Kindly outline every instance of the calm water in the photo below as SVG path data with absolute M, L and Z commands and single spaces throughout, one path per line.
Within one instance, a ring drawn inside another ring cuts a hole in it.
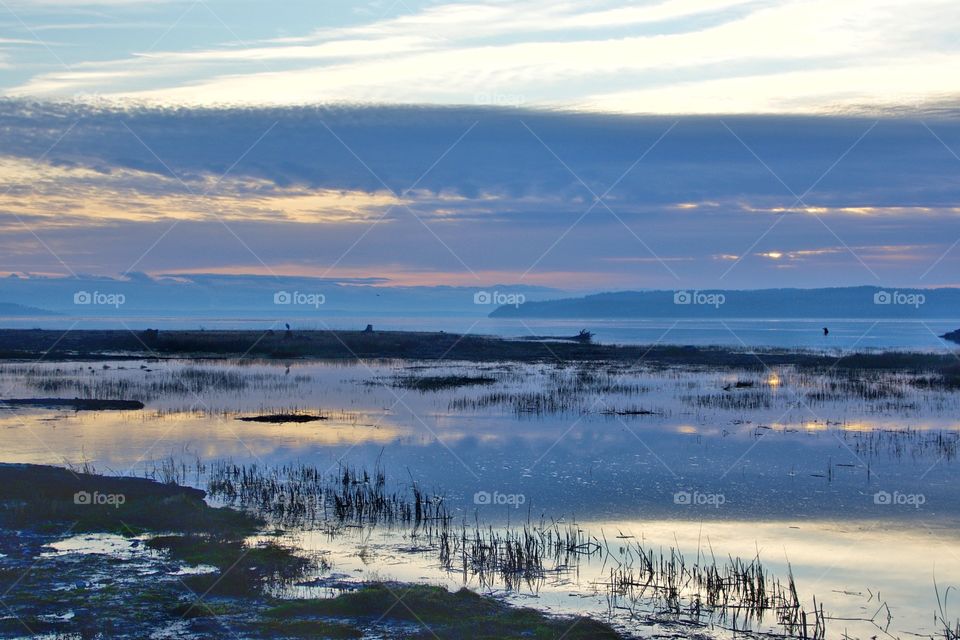
M 573 335 L 585 327 L 594 333 L 600 343 L 710 345 L 798 348 L 824 350 L 850 349 L 947 350 L 960 348 L 957 344 L 943 341 L 939 336 L 960 327 L 960 320 L 889 321 L 858 320 L 783 320 L 761 319 L 697 320 L 653 319 L 647 320 L 578 320 L 500 319 L 458 316 L 438 317 L 386 317 L 382 318 L 329 316 L 315 318 L 299 318 L 291 322 L 295 327 L 305 329 L 361 329 L 371 322 L 380 330 L 422 330 L 521 337 L 532 335 Z M 266 329 L 282 327 L 284 321 L 272 318 L 246 320 L 145 318 L 101 319 L 59 317 L 57 318 L 0 318 L 0 325 L 11 328 L 51 328 L 62 329 L 105 328 L 141 330 L 147 328 L 176 329 Z M 822 329 L 825 325 L 831 330 L 828 336 L 823 335 Z
M 792 369 L 724 372 L 625 365 L 589 366 L 391 362 L 329 363 L 198 363 L 150 362 L 4 364 L 0 368 L 3 397 L 59 396 L 143 398 L 148 408 L 135 412 L 80 412 L 33 409 L 0 411 L 0 447 L 5 462 L 92 463 L 101 472 L 144 473 L 169 458 L 188 463 L 224 459 L 267 466 L 300 462 L 333 472 L 342 464 L 371 468 L 379 462 L 395 483 L 417 482 L 445 496 L 458 518 L 506 526 L 544 519 L 573 522 L 602 539 L 681 549 L 687 557 L 760 557 L 770 570 L 784 576 L 792 569 L 805 602 L 815 596 L 832 617 L 828 637 L 933 635 L 934 583 L 960 585 L 960 468 L 955 457 L 960 437 L 960 394 L 930 388 L 907 374 L 858 377 L 802 374 Z M 482 584 L 476 576 L 443 570 L 433 555 L 412 552 L 405 532 L 376 527 L 333 538 L 320 532 L 292 531 L 289 537 L 304 548 L 327 551 L 335 573 L 351 577 L 417 580 L 502 592 L 504 584 Z M 554 610 L 611 613 L 603 585 L 609 562 L 587 561 L 576 570 L 510 592 L 509 598 Z M 491 378 L 491 384 L 422 392 L 395 385 L 406 377 L 466 374 Z M 240 423 L 238 415 L 293 409 L 322 412 L 329 420 L 304 424 Z M 614 620 L 646 635 L 655 631 L 614 609 Z M 187 474 L 184 480 L 203 487 L 205 479 Z M 716 626 L 709 634 L 724 638 L 730 633 Z M 894 615 L 888 624 L 885 604 Z

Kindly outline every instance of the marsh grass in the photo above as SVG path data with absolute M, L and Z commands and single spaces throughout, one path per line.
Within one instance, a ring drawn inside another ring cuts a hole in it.
M 810 609 L 803 608 L 791 570 L 785 583 L 769 573 L 757 556 L 749 561 L 731 557 L 721 562 L 698 555 L 697 562 L 689 563 L 684 555 L 672 547 L 666 550 L 646 548 L 639 542 L 620 549 L 624 561 L 609 570 L 608 580 L 605 584 L 612 607 L 625 607 L 631 611 L 652 609 L 669 618 L 706 622 L 712 620 L 735 631 L 751 631 L 767 617 L 772 617 L 786 636 L 816 639 L 823 638 L 826 631 L 826 615 L 815 599 Z
M 803 607 L 791 572 L 785 582 L 770 574 L 758 559 L 729 558 L 721 562 L 699 554 L 692 564 L 677 548 L 657 549 L 635 542 L 612 549 L 605 539 L 594 537 L 574 523 L 529 521 L 521 526 L 495 527 L 480 522 L 455 524 L 442 496 L 425 492 L 415 481 L 402 490 L 390 490 L 384 471 L 378 467 L 373 473 L 345 466 L 327 474 L 301 464 L 268 469 L 224 462 L 212 464 L 208 488 L 211 494 L 280 526 L 313 527 L 337 536 L 347 526 L 404 528 L 415 552 L 434 555 L 442 568 L 468 582 L 476 580 L 484 587 L 539 590 L 546 580 L 575 574 L 583 561 L 609 562 L 611 566 L 606 580 L 600 584 L 617 607 L 650 609 L 696 625 L 718 622 L 746 630 L 770 617 L 786 636 L 818 639 L 824 637 L 826 615 L 821 606 Z
M 519 417 L 537 417 L 568 414 L 582 414 L 592 411 L 600 397 L 635 397 L 650 391 L 651 387 L 638 381 L 635 370 L 625 366 L 615 366 L 609 363 L 594 363 L 588 366 L 579 364 L 567 365 L 543 366 L 528 370 L 526 376 L 513 376 L 499 389 L 481 394 L 451 398 L 446 408 L 450 411 L 477 411 L 493 408 L 504 408 Z
M 680 397 L 681 402 L 698 409 L 718 409 L 728 411 L 734 411 L 745 412 L 769 409 L 773 406 L 773 398 L 771 392 L 764 390 L 756 391 L 752 390 L 748 392 L 708 394 L 684 395 Z
M 406 491 L 388 491 L 384 471 L 378 467 L 373 473 L 341 465 L 336 473 L 325 473 L 305 465 L 287 465 L 268 469 L 255 465 L 237 465 L 227 462 L 216 462 L 211 467 L 207 488 L 212 496 L 284 526 L 315 527 L 332 522 L 356 524 L 420 524 L 426 522 L 442 522 L 450 519 L 442 497 L 425 492 L 415 483 Z
M 447 375 L 425 376 L 403 375 L 384 380 L 376 379 L 369 381 L 369 384 L 385 384 L 398 388 L 415 390 L 421 393 L 475 386 L 486 386 L 495 384 L 499 381 L 497 377 L 486 375 Z
M 855 370 L 837 367 L 810 367 L 780 366 L 768 370 L 760 366 L 723 370 L 707 367 L 675 367 L 659 365 L 598 362 L 527 366 L 502 379 L 494 389 L 460 393 L 446 398 L 445 409 L 451 413 L 485 412 L 500 409 L 518 418 L 537 419 L 551 416 L 614 415 L 671 415 L 689 410 L 705 418 L 724 419 L 724 414 L 745 418 L 752 413 L 772 411 L 789 412 L 793 407 L 826 413 L 855 411 L 872 415 L 946 415 L 960 410 L 960 399 L 945 382 L 946 371 L 869 369 Z M 659 407 L 645 406 L 638 400 L 655 393 Z
M 501 585 L 512 590 L 525 585 L 536 591 L 548 575 L 561 575 L 575 568 L 580 559 L 598 556 L 604 550 L 599 540 L 591 537 L 575 524 L 561 525 L 557 523 L 529 523 L 519 528 L 500 529 L 488 526 L 484 528 L 478 520 L 472 527 L 463 522 L 459 528 L 443 527 L 433 532 L 431 538 L 438 551 L 441 565 L 449 571 L 462 574 L 464 580 L 477 579 L 485 586 Z
M 120 399 L 144 402 L 174 396 L 197 396 L 208 393 L 236 393 L 244 391 L 291 390 L 311 381 L 310 376 L 235 370 L 232 363 L 200 366 L 164 363 L 144 364 L 131 363 L 121 364 L 113 363 L 100 365 L 50 366 L 43 364 L 7 364 L 0 366 L 0 376 L 16 379 L 27 388 L 41 393 L 81 399 Z
M 636 416 L 659 415 L 663 415 L 663 412 L 645 408 L 635 404 L 618 408 L 608 407 L 600 410 L 599 414 L 607 416 Z
M 877 458 L 882 456 L 892 459 L 933 459 L 938 461 L 949 462 L 956 460 L 960 438 L 960 432 L 943 430 L 921 430 L 907 428 L 903 429 L 840 430 L 840 435 L 858 456 L 865 458 Z
M 935 578 L 934 581 L 934 587 L 937 603 L 937 608 L 934 615 L 934 619 L 940 630 L 941 636 L 945 640 L 956 640 L 960 639 L 960 619 L 952 619 L 948 614 L 948 603 L 951 592 L 956 589 L 952 586 L 946 587 L 942 592 Z

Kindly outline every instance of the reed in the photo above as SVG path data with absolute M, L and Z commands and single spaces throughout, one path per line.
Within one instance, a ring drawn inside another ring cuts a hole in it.
M 443 498 L 423 491 L 416 482 L 406 491 L 388 491 L 384 471 L 379 467 L 372 473 L 343 465 L 335 472 L 325 473 L 307 465 L 289 465 L 267 468 L 256 465 L 241 465 L 220 461 L 211 465 L 207 487 L 211 496 L 224 502 L 255 513 L 277 525 L 292 527 L 324 527 L 332 523 L 362 525 L 389 524 L 421 524 L 427 522 L 444 522 L 450 519 Z
M 598 561 L 612 564 L 605 580 L 595 585 L 606 593 L 613 607 L 648 611 L 693 625 L 724 624 L 735 630 L 750 630 L 769 618 L 785 637 L 824 638 L 827 617 L 822 606 L 803 607 L 791 571 L 785 582 L 770 574 L 757 557 L 750 560 L 731 557 L 721 563 L 700 554 L 693 563 L 677 548 L 657 549 L 635 541 L 612 550 L 609 544 L 573 523 L 529 520 L 520 526 L 495 527 L 479 521 L 454 523 L 443 496 L 425 491 L 414 479 L 400 490 L 392 490 L 380 465 L 370 472 L 345 465 L 326 473 L 302 464 L 267 468 L 221 461 L 209 465 L 207 486 L 211 497 L 253 512 L 274 526 L 321 529 L 334 536 L 357 527 L 404 527 L 417 553 L 434 554 L 442 568 L 461 577 L 464 582 L 476 581 L 488 588 L 539 590 L 547 579 L 561 579 L 578 571 L 582 562 Z
M 960 639 L 960 619 L 951 619 L 947 612 L 949 596 L 954 587 L 950 586 L 944 589 L 942 593 L 936 580 L 934 577 L 934 587 L 937 603 L 937 608 L 934 615 L 935 622 L 940 630 L 940 636 L 945 640 L 956 640 Z

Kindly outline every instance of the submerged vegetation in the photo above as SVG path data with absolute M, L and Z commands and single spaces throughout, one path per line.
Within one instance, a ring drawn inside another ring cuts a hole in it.
M 311 379 L 303 375 L 288 376 L 274 373 L 239 371 L 221 366 L 188 365 L 164 368 L 158 360 L 137 366 L 126 365 L 122 362 L 95 366 L 59 363 L 53 366 L 38 366 L 37 363 L 0 365 L 0 375 L 17 380 L 24 388 L 47 394 L 58 394 L 66 400 L 77 403 L 90 403 L 123 402 L 132 406 L 104 408 L 143 408 L 143 403 L 171 396 L 190 396 L 196 398 L 201 394 L 222 393 L 234 393 L 253 390 L 293 390 Z
M 391 385 L 399 388 L 410 389 L 422 392 L 433 391 L 463 387 L 489 385 L 497 382 L 496 378 L 489 376 L 445 375 L 447 376 L 400 376 L 390 381 Z M 370 384 L 382 384 L 382 382 L 375 380 Z
M 415 482 L 405 491 L 390 491 L 383 471 L 371 473 L 343 467 L 327 474 L 306 466 L 288 466 L 271 469 L 222 463 L 212 466 L 209 484 L 211 494 L 278 524 L 300 528 L 320 528 L 332 533 L 342 527 L 371 526 L 405 527 L 417 553 L 434 554 L 440 565 L 466 582 L 477 580 L 486 587 L 502 586 L 511 590 L 523 585 L 538 589 L 548 577 L 577 572 L 579 562 L 590 559 L 613 563 L 606 581 L 598 585 L 604 589 L 613 606 L 659 611 L 658 621 L 700 625 L 727 624 L 747 632 L 771 615 L 787 637 L 824 638 L 827 613 L 813 601 L 806 609 L 801 603 L 792 574 L 785 583 L 767 572 L 758 558 L 748 561 L 731 557 L 726 563 L 702 557 L 690 565 L 678 549 L 658 550 L 635 541 L 628 545 L 619 537 L 615 549 L 604 539 L 592 536 L 574 523 L 528 522 L 520 528 L 483 526 L 479 523 L 455 523 L 441 496 L 424 493 Z

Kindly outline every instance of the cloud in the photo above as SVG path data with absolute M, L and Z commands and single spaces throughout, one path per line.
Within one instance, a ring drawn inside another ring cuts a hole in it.
M 928 103 L 957 103 L 960 99 L 960 91 L 944 85 L 943 78 L 960 75 L 960 55 L 931 53 L 926 55 L 915 55 L 906 60 L 889 60 L 880 65 L 874 60 L 853 63 L 843 68 L 760 73 L 747 76 L 680 82 L 664 91 L 662 87 L 585 96 L 577 104 L 577 108 L 618 113 L 654 113 L 674 110 L 678 102 L 685 104 L 684 113 L 808 113 L 820 111 L 876 113 L 903 106 L 918 112 Z
M 796 205 L 794 196 L 815 185 L 805 204 L 832 209 L 849 208 L 868 216 L 870 207 L 954 207 L 960 196 L 955 177 L 957 161 L 943 145 L 960 147 L 960 131 L 954 119 L 933 118 L 927 122 L 940 141 L 920 122 L 907 118 L 819 117 L 781 117 L 674 118 L 569 114 L 494 108 L 343 107 L 248 109 L 106 109 L 67 104 L 0 102 L 0 146 L 6 155 L 33 161 L 72 124 L 48 161 L 102 173 L 126 169 L 126 181 L 148 172 L 172 183 L 160 185 L 164 192 L 183 190 L 169 172 L 186 181 L 216 180 L 221 174 L 289 187 L 374 193 L 389 188 L 398 194 L 414 186 L 436 196 L 467 198 L 475 208 L 501 209 L 504 197 L 521 209 L 535 210 L 566 203 L 589 202 L 623 176 L 606 199 L 617 206 L 683 206 L 693 203 L 705 211 L 731 207 L 773 211 Z M 624 175 L 655 142 L 646 159 Z
M 29 219 L 45 228 L 84 225 L 111 225 L 120 222 L 151 222 L 167 220 L 196 221 L 214 217 L 230 221 L 235 220 L 313 224 L 369 221 L 381 217 L 384 211 L 412 201 L 383 191 L 373 192 L 305 188 L 301 186 L 280 187 L 268 180 L 247 177 L 215 176 L 209 173 L 197 174 L 182 181 L 178 177 L 122 167 L 96 170 L 71 163 L 53 164 L 0 156 L 0 172 L 7 187 L 0 195 L 0 211 Z
M 226 104 L 385 103 L 474 104 L 490 96 L 508 96 L 522 104 L 633 113 L 812 113 L 843 109 L 915 105 L 917 101 L 955 97 L 949 80 L 960 67 L 960 47 L 951 31 L 960 17 L 960 6 L 948 0 L 919 0 L 907 6 L 898 0 L 810 0 L 691 2 L 671 0 L 627 8 L 611 2 L 520 0 L 511 2 L 475 2 L 428 5 L 406 15 L 341 26 L 319 26 L 302 35 L 243 43 L 223 33 L 224 44 L 206 41 L 185 49 L 135 54 L 110 60 L 77 60 L 68 71 L 56 67 L 7 90 L 10 95 L 33 96 L 93 95 L 163 104 L 218 105 Z
M 507 108 L 362 107 L 205 109 L 107 108 L 80 104 L 0 101 L 0 174 L 10 191 L 0 199 L 0 271 L 63 272 L 65 263 L 75 272 L 118 274 L 133 268 L 152 273 L 294 273 L 333 277 L 387 278 L 406 283 L 532 282 L 566 288 L 799 285 L 875 283 L 875 274 L 905 284 L 953 284 L 960 257 L 950 246 L 960 235 L 960 163 L 947 148 L 960 149 L 960 127 L 956 120 L 819 116 L 662 117 L 558 113 Z
M 22 39 L 14 38 L 0 38 L 0 46 L 15 45 L 42 46 L 41 44 L 35 40 Z

